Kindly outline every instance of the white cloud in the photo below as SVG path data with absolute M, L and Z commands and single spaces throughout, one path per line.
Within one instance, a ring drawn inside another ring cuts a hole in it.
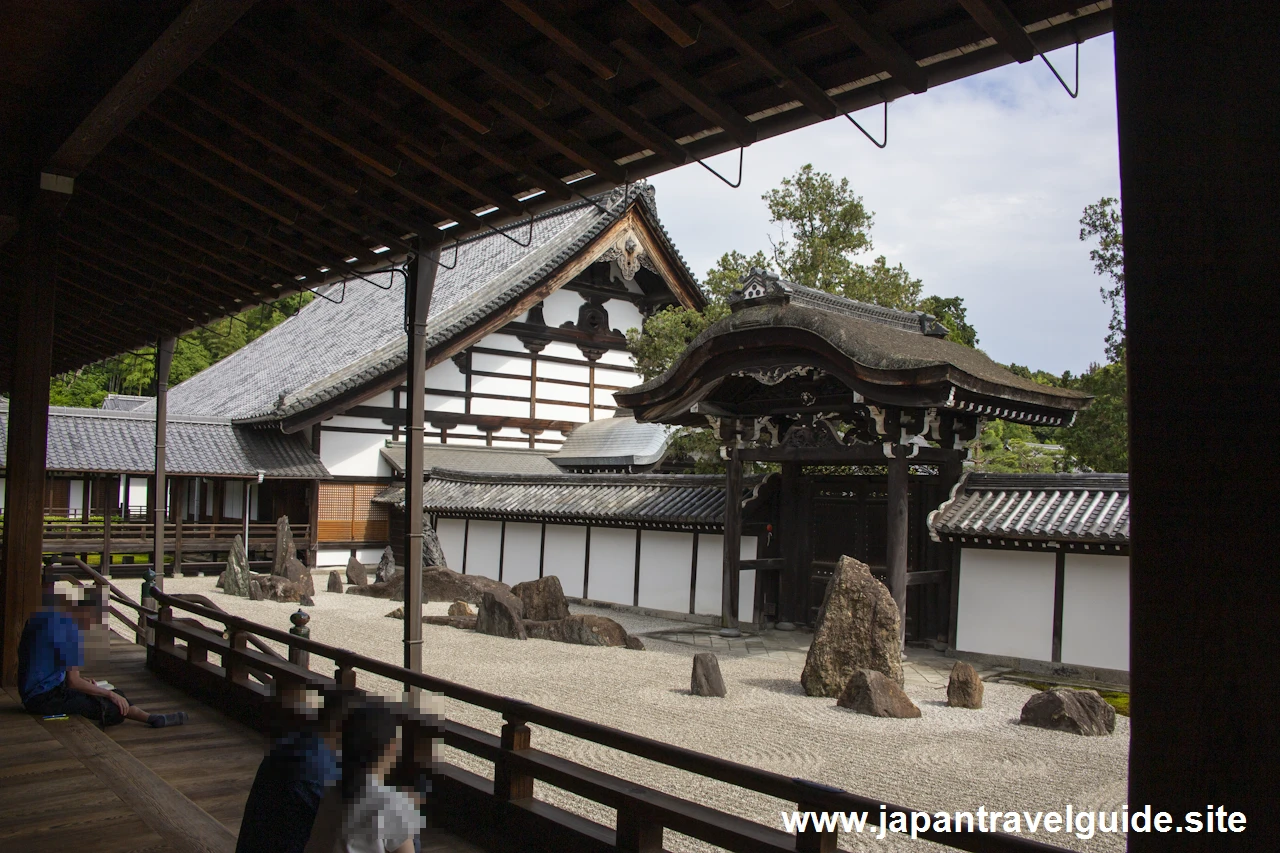
M 923 279 L 925 293 L 963 296 L 983 348 L 995 359 L 1054 371 L 1083 371 L 1091 361 L 1102 361 L 1108 314 L 1097 291 L 1103 282 L 1093 274 L 1087 245 L 1077 240 L 1082 207 L 1104 196 L 1119 196 L 1112 37 L 1104 36 L 1081 45 L 1080 98 L 1071 100 L 1041 61 L 1011 65 L 894 102 L 889 109 L 889 147 L 879 151 L 842 117 L 751 146 L 746 151 L 742 188 L 733 191 L 695 163 L 654 178 L 662 216 L 678 247 L 700 277 L 725 250 L 769 250 L 769 235 L 777 236 L 760 195 L 807 163 L 849 181 L 875 215 L 874 250 Z M 1063 48 L 1050 56 L 1064 78 L 1071 80 L 1074 51 Z M 873 107 L 855 116 L 873 135 L 880 136 L 881 110 Z M 732 152 L 710 161 L 722 174 L 735 175 L 737 154 Z

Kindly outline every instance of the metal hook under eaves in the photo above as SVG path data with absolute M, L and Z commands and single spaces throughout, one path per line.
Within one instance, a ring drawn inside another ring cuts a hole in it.
M 708 165 L 701 159 L 694 158 L 696 162 L 714 175 L 731 188 L 738 189 L 741 185 L 743 174 L 743 165 L 744 147 L 740 147 L 739 152 L 740 156 L 739 161 L 738 177 L 736 182 L 731 182 L 713 168 Z
M 1043 52 L 1039 54 L 1044 63 L 1046 64 L 1063 88 L 1072 99 L 1078 98 L 1079 90 L 1079 42 L 1075 43 L 1075 91 L 1069 88 L 1059 73 Z
M 522 248 L 527 248 L 531 246 L 533 239 L 533 231 L 534 217 L 531 211 L 528 220 L 529 232 L 528 237 L 526 242 L 522 242 L 511 236 L 504 231 L 499 229 L 488 223 L 483 223 L 492 231 L 504 237 Z
M 883 121 L 883 141 L 878 141 L 856 120 L 848 113 L 843 114 L 846 118 L 851 123 L 870 141 L 878 148 L 883 150 L 887 145 L 887 112 L 889 101 L 885 100 L 883 104 L 884 108 Z

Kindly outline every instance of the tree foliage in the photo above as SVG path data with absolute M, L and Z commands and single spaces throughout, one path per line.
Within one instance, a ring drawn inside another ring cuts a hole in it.
M 1122 361 L 1104 365 L 1092 365 L 1089 371 L 1076 380 L 1074 387 L 1093 395 L 1095 400 L 1088 408 L 1078 414 L 1073 425 L 1060 431 L 1060 442 L 1065 449 L 1069 466 L 1097 472 L 1115 473 L 1128 472 L 1128 403 L 1126 370 Z
M 298 311 L 313 298 L 311 293 L 304 292 L 281 298 L 270 304 L 253 307 L 233 317 L 216 321 L 177 338 L 169 379 L 171 385 L 176 385 L 241 348 Z M 109 394 L 145 395 L 154 394 L 155 374 L 155 347 L 148 346 L 51 378 L 49 403 L 56 406 L 99 407 Z
M 963 298 L 958 296 L 944 298 L 936 295 L 926 297 L 917 304 L 916 308 L 935 317 L 948 328 L 947 340 L 972 348 L 977 348 L 978 338 L 976 328 L 969 324 Z
M 1084 242 L 1097 238 L 1097 245 L 1089 252 L 1096 274 L 1109 279 L 1109 283 L 1100 288 L 1100 293 L 1112 312 L 1106 341 L 1108 359 L 1113 362 L 1122 360 L 1126 340 L 1125 309 L 1126 298 L 1124 272 L 1123 241 L 1119 203 L 1115 198 L 1105 197 L 1085 207 L 1080 222 L 1079 239 Z

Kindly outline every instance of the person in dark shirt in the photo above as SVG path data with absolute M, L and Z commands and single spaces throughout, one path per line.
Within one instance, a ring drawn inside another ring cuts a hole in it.
M 340 776 L 338 753 L 343 722 L 354 695 L 352 691 L 336 689 L 324 692 L 324 701 L 316 724 L 290 732 L 274 741 L 269 752 L 260 765 L 249 794 L 240 828 L 236 853 L 302 853 L 307 844 L 320 802 L 326 791 Z
M 83 676 L 80 671 L 84 663 L 84 634 L 92 625 L 103 621 L 104 608 L 95 591 L 90 590 L 82 600 L 71 602 L 56 593 L 47 593 L 41 610 L 32 615 L 24 626 L 19 645 L 19 688 L 21 701 L 28 712 L 44 716 L 64 715 L 80 715 L 95 721 L 104 727 L 121 723 L 126 718 L 158 727 L 183 724 L 188 719 L 185 713 L 152 714 L 131 703 L 120 691 L 99 686 L 96 682 Z

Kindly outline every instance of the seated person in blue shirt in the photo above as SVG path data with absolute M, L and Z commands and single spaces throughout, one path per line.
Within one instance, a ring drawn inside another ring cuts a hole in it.
M 340 776 L 338 754 L 343 724 L 349 707 L 357 694 L 353 691 L 336 688 L 324 692 L 322 708 L 314 725 L 302 727 L 277 739 L 260 765 L 248 797 L 240 827 L 236 853 L 302 853 L 307 844 L 319 805 L 326 791 Z
M 119 724 L 126 718 L 146 723 L 157 728 L 187 722 L 186 712 L 151 714 L 134 705 L 120 692 L 102 687 L 81 674 L 80 669 L 84 664 L 84 636 L 91 626 L 104 620 L 104 608 L 95 590 L 87 590 L 85 598 L 72 602 L 55 593 L 46 592 L 42 609 L 31 616 L 24 627 L 19 644 L 19 688 L 23 706 L 29 712 L 45 716 L 64 715 L 82 715 L 104 726 Z

